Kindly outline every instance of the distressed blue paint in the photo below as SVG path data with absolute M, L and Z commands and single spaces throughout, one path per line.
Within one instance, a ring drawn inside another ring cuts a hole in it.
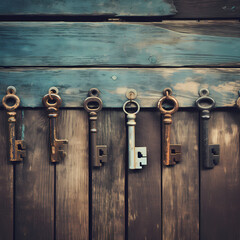
M 230 28 L 235 29 L 234 38 L 230 35 L 219 36 L 222 26 L 216 25 L 219 30 L 212 30 L 215 26 L 214 22 L 206 23 L 200 35 L 195 33 L 195 29 L 198 26 L 196 22 L 182 22 L 182 27 L 191 29 L 186 33 L 177 32 L 177 30 L 169 30 L 170 22 L 166 23 L 153 24 L 145 23 L 73 23 L 25 22 L 3 23 L 0 23 L 0 66 L 65 66 L 88 65 L 127 66 L 131 65 L 152 66 L 169 66 L 210 65 L 239 65 L 240 61 L 240 23 L 233 25 L 229 24 Z M 217 36 L 213 35 L 218 31 Z
M 142 107 L 156 107 L 158 101 L 162 94 L 163 89 L 167 87 L 171 87 L 180 104 L 180 107 L 193 107 L 195 101 L 198 97 L 198 90 L 204 87 L 209 88 L 211 95 L 216 101 L 216 106 L 219 107 L 233 106 L 237 98 L 240 87 L 240 69 L 233 68 L 227 69 L 216 69 L 166 68 L 146 69 L 132 68 L 113 68 L 109 69 L 105 68 L 76 68 L 72 69 L 50 68 L 28 69 L 0 69 L 0 99 L 5 95 L 6 88 L 10 85 L 14 85 L 17 89 L 17 93 L 21 100 L 21 106 L 26 107 L 42 107 L 42 98 L 48 91 L 51 86 L 55 86 L 59 88 L 61 96 L 63 100 L 63 107 L 82 107 L 84 99 L 86 98 L 88 90 L 94 86 L 100 89 L 104 107 L 117 108 L 121 108 L 126 99 L 125 94 L 127 88 L 135 88 L 138 92 L 138 100 Z
M 152 15 L 161 16 L 172 15 L 176 13 L 176 10 L 173 4 L 172 0 L 122 0 L 118 1 L 106 0 L 89 0 L 85 1 L 73 0 L 47 0 L 49 1 L 41 0 L 4 0 L 0 2 L 0 14 L 6 15 L 11 14 L 66 14 L 89 15 L 101 15 L 106 14 L 110 15 L 133 16 L 137 15 L 148 16 Z

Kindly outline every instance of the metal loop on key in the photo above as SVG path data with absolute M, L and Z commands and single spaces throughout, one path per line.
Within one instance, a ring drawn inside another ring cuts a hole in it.
M 168 114 L 172 115 L 173 114 L 177 111 L 179 107 L 179 103 L 178 102 L 175 98 L 171 96 L 172 92 L 173 91 L 169 88 L 165 88 L 167 89 L 164 89 L 163 94 L 166 96 L 164 96 L 160 99 L 158 103 L 158 107 L 161 113 L 164 114 Z M 173 108 L 168 110 L 169 109 L 167 109 L 163 107 L 164 102 L 168 102 L 166 101 L 173 103 Z
M 140 111 L 140 107 L 139 103 L 133 100 L 129 100 L 125 102 L 123 106 L 123 110 L 125 114 L 135 114 L 135 115 Z M 134 104 L 137 108 L 137 110 L 135 112 L 131 113 L 127 111 L 127 105 L 129 104 Z
M 48 94 L 47 94 L 43 97 L 42 101 L 45 107 L 50 108 L 50 107 L 54 108 L 59 109 L 60 105 L 61 107 L 62 101 L 62 100 L 60 96 L 56 94 L 51 93 L 50 95 Z
M 207 89 L 201 89 L 199 92 L 200 97 L 196 100 L 196 107 L 197 105 L 198 109 L 203 110 L 208 110 L 208 111 L 212 109 L 213 107 L 214 109 L 215 104 L 215 100 L 213 98 L 209 97 L 209 90 Z
M 3 106 L 9 111 L 13 111 L 18 108 L 20 104 L 20 100 L 18 96 L 14 94 L 16 94 L 16 88 L 12 86 L 9 86 L 7 89 L 7 94 L 3 97 L 2 102 Z M 14 100 L 14 104 L 12 105 L 10 105 L 7 103 L 9 99 L 13 99 Z

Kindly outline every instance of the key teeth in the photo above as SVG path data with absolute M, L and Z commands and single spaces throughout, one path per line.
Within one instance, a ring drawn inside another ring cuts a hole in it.
M 15 145 L 16 143 L 15 147 L 16 155 L 16 161 L 23 161 L 26 156 L 26 145 L 24 141 L 22 140 L 15 140 Z
M 165 162 L 164 164 L 168 166 L 172 166 L 181 161 L 181 145 L 179 144 L 171 144 L 170 147 L 170 162 L 168 163 Z
M 107 153 L 108 155 L 107 146 L 105 145 L 98 145 L 96 146 L 97 150 L 97 156 L 99 163 L 100 161 L 100 165 L 101 167 L 102 163 L 106 163 L 107 161 Z M 100 153 L 101 150 L 101 155 Z
M 134 166 L 129 165 L 129 169 L 142 169 L 142 166 L 146 166 L 147 164 L 147 148 L 145 147 L 135 147 L 135 151 L 136 161 L 134 164 Z
M 215 167 L 214 166 L 219 164 L 220 156 L 220 145 L 216 144 L 214 145 L 209 145 L 209 162 L 205 162 L 205 163 L 204 167 L 207 168 L 211 169 Z

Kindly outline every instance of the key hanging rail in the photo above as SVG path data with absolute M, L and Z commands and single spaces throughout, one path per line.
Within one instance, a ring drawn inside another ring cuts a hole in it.
M 98 167 L 102 166 L 102 163 L 106 163 L 107 161 L 107 146 L 105 145 L 97 145 L 97 122 L 96 124 L 97 118 L 97 114 L 102 108 L 102 100 L 99 98 L 100 92 L 97 88 L 92 88 L 89 90 L 88 97 L 85 99 L 84 104 L 84 108 L 88 113 L 89 117 L 89 121 L 90 141 L 90 159 L 92 167 Z
M 196 100 L 196 104 L 197 108 L 201 111 L 200 114 L 200 161 L 203 166 L 203 168 L 208 169 L 212 169 L 216 165 L 219 163 L 220 153 L 220 146 L 217 144 L 213 145 L 209 145 L 208 140 L 208 124 L 210 117 L 210 110 L 214 108 L 215 104 L 215 103 L 214 99 L 209 96 L 209 90 L 204 88 L 199 91 L 199 95 L 200 97 Z
M 61 160 L 66 156 L 66 152 L 63 149 L 63 145 L 68 143 L 68 140 L 64 139 L 57 139 L 56 134 L 56 120 L 58 116 L 59 107 L 61 106 L 62 100 L 60 96 L 58 94 L 58 89 L 52 86 L 49 90 L 48 94 L 45 95 L 42 100 L 44 106 L 47 107 L 48 114 L 50 125 L 50 158 L 52 163 L 57 163 Z
M 3 105 L 7 111 L 8 119 L 9 140 L 9 161 L 12 162 L 16 162 L 23 161 L 23 160 L 26 156 L 26 146 L 24 141 L 22 140 L 16 140 L 16 132 L 15 128 L 16 124 L 16 112 L 15 110 L 19 107 L 20 103 L 20 99 L 19 98 L 16 94 L 16 88 L 10 85 L 7 89 L 7 94 L 3 97 L 2 101 Z M 15 104 L 10 104 L 10 102 L 14 103 Z
M 163 116 L 163 141 L 162 145 L 163 151 L 162 149 L 163 164 L 167 166 L 171 166 L 176 164 L 176 163 L 180 162 L 181 158 L 181 145 L 177 144 L 170 144 L 170 138 L 172 119 L 172 114 L 173 114 L 178 110 L 179 106 L 177 99 L 172 96 L 172 90 L 171 88 L 168 88 L 164 89 L 163 94 L 164 96 L 160 99 L 158 103 L 158 107 L 160 111 Z M 166 107 L 163 106 L 166 105 Z
M 129 100 L 126 101 L 123 106 L 123 110 L 124 112 L 127 116 L 128 136 L 128 161 L 129 169 L 142 169 L 142 165 L 147 165 L 147 148 L 145 147 L 135 147 L 135 131 L 136 121 L 135 121 L 137 113 L 140 111 L 140 106 L 138 102 L 134 101 L 135 98 L 136 100 L 137 95 L 137 91 L 134 89 L 130 89 L 126 92 L 126 96 Z M 136 108 L 135 112 L 131 113 L 130 110 L 134 109 Z M 134 107 L 129 107 L 129 106 L 133 106 Z

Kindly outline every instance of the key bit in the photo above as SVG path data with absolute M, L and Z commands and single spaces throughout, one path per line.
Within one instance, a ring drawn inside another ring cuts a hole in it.
M 7 89 L 7 94 L 3 97 L 2 101 L 3 105 L 7 111 L 8 119 L 9 140 L 9 161 L 13 162 L 17 162 L 22 161 L 26 156 L 26 146 L 24 141 L 22 140 L 16 140 L 16 134 L 15 130 L 16 122 L 16 112 L 15 110 L 19 107 L 20 103 L 20 99 L 19 98 L 16 94 L 16 90 L 14 86 L 9 86 Z M 8 101 L 11 101 L 15 104 L 10 105 L 9 106 Z
M 96 146 L 97 150 L 97 154 L 98 152 L 97 157 L 99 162 L 102 163 L 106 163 L 107 161 L 107 146 L 105 145 L 98 145 Z
M 142 165 L 143 166 L 147 165 L 147 148 L 145 147 L 135 147 L 135 159 L 136 157 L 134 169 L 142 169 Z
M 52 163 L 56 163 L 60 161 L 61 160 L 63 160 L 66 155 L 66 153 L 63 149 L 64 145 L 68 143 L 68 140 L 64 139 L 57 139 L 56 134 L 56 119 L 58 116 L 58 112 L 60 105 L 61 107 L 62 100 L 60 96 L 58 94 L 58 89 L 54 87 L 53 87 L 49 89 L 49 93 L 44 96 L 42 101 L 43 101 L 44 106 L 47 107 L 48 111 L 48 116 L 50 120 L 50 150 L 51 148 L 50 154 L 50 158 Z
M 176 145 L 170 144 L 170 165 L 173 165 L 180 162 L 181 160 L 181 145 L 174 144 Z
M 16 161 L 23 161 L 23 160 L 26 156 L 26 146 L 24 141 L 22 140 L 15 140 L 15 146 L 17 155 L 16 157 Z

